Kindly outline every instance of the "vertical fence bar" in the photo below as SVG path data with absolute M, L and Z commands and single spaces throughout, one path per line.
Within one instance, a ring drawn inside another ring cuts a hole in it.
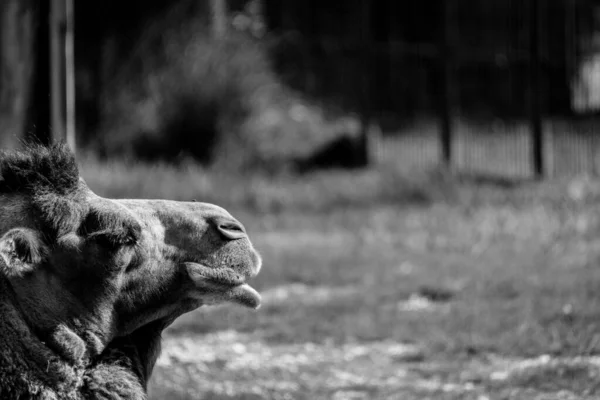
M 360 136 L 357 148 L 357 162 L 359 166 L 366 166 L 369 164 L 368 149 L 369 142 L 368 137 L 370 132 L 371 118 L 370 79 L 371 65 L 371 55 L 368 53 L 370 49 L 371 29 L 371 2 L 368 0 L 361 0 L 360 42 L 358 55 L 360 68 L 358 69 L 360 82 L 359 104 L 360 110 Z
M 49 100 L 50 92 L 50 47 L 51 43 L 49 39 L 50 25 L 50 0 L 43 1 L 33 2 L 14 1 L 18 6 L 16 10 L 20 10 L 17 21 L 13 21 L 19 28 L 18 49 L 22 56 L 31 52 L 28 65 L 21 68 L 30 69 L 27 85 L 31 92 L 24 97 L 27 104 L 23 111 L 21 128 L 17 128 L 10 134 L 6 134 L 9 138 L 8 147 L 19 147 L 19 139 L 36 142 L 42 144 L 48 144 L 51 140 L 49 128 L 51 124 L 51 105 Z M 3 29 L 9 29 L 11 24 L 6 21 L 0 21 Z M 5 17 L 16 18 L 13 16 L 5 15 Z M 17 75 L 25 73 L 20 71 Z M 14 101 L 13 95 L 10 99 Z M 8 44 L 17 44 L 12 42 Z
M 545 137 L 546 149 L 546 163 L 547 167 L 545 173 L 546 177 L 553 178 L 555 174 L 555 153 L 554 138 L 555 134 L 553 125 L 551 128 L 547 130 Z
M 51 120 L 52 136 L 54 140 L 64 139 L 70 148 L 75 152 L 75 75 L 74 52 L 74 25 L 73 0 L 52 0 L 50 4 L 50 71 L 51 93 Z
M 592 176 L 595 178 L 599 177 L 598 176 L 598 164 L 596 160 L 597 160 L 598 154 L 598 137 L 596 134 L 596 129 L 595 129 L 598 122 L 595 117 L 592 126 L 592 132 L 590 132 L 590 133 L 592 137 Z
M 438 50 L 441 69 L 441 89 L 440 125 L 442 156 L 442 161 L 445 166 L 450 168 L 452 164 L 452 134 L 454 111 L 456 96 L 454 83 L 455 75 L 454 61 L 456 48 L 455 45 L 455 14 L 456 0 L 443 0 L 443 22 L 444 28 L 439 39 L 439 46 Z
M 76 150 L 76 124 L 75 101 L 75 71 L 74 38 L 74 0 L 66 0 L 65 11 L 66 11 L 65 40 L 65 83 L 66 121 L 65 126 L 66 142 L 74 153 Z
M 532 151 L 533 171 L 534 177 L 538 179 L 542 178 L 544 173 L 543 143 L 542 108 L 541 101 L 542 91 L 540 74 L 541 74 L 540 20 L 541 16 L 540 10 L 541 6 L 540 0 L 530 0 L 530 47 L 529 74 L 530 125 L 532 142 Z
M 63 0 L 54 0 L 50 2 L 50 59 L 51 103 L 51 118 L 52 136 L 54 140 L 63 138 L 65 134 L 64 108 L 65 106 L 64 63 L 64 41 L 65 5 Z

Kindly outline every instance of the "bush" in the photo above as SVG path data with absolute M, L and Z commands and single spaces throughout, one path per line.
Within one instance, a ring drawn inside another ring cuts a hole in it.
M 223 144 L 219 136 L 225 132 L 234 134 L 236 130 L 253 112 L 253 98 L 257 91 L 275 83 L 266 59 L 258 44 L 240 34 L 233 34 L 220 40 L 213 40 L 203 32 L 195 32 L 189 27 L 167 35 L 163 41 L 158 65 L 141 79 L 132 78 L 130 84 L 108 95 L 105 100 L 105 127 L 100 144 L 106 154 L 125 155 L 145 159 L 173 159 L 185 153 L 203 163 L 211 163 L 217 147 Z
M 170 161 L 191 158 L 203 164 L 235 172 L 257 170 L 279 171 L 293 164 L 294 160 L 305 157 L 340 135 L 354 135 L 358 131 L 353 118 L 328 118 L 321 107 L 310 102 L 281 84 L 271 68 L 267 52 L 262 43 L 246 34 L 232 30 L 223 38 L 214 41 L 205 28 L 206 23 L 193 16 L 184 26 L 171 21 L 166 25 L 178 27 L 165 30 L 164 23 L 148 30 L 135 54 L 120 69 L 121 75 L 103 96 L 104 111 L 100 139 L 91 145 L 100 149 L 100 155 L 123 157 L 148 161 L 166 160 Z

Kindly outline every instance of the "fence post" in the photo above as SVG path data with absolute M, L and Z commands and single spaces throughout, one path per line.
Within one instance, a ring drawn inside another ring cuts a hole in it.
M 65 72 L 65 130 L 66 142 L 74 153 L 76 150 L 76 123 L 75 100 L 75 65 L 74 42 L 74 0 L 65 0 L 65 33 L 64 42 Z
M 50 60 L 51 104 L 51 126 L 53 139 L 56 140 L 63 137 L 65 133 L 65 95 L 64 78 L 65 58 L 63 57 L 65 14 L 65 3 L 61 0 L 52 0 L 50 3 Z
M 75 77 L 73 24 L 74 20 L 73 5 L 73 0 L 50 0 L 50 71 L 51 93 L 51 120 L 52 136 L 55 140 L 64 138 L 74 153 L 76 149 L 75 136 Z
M 369 134 L 371 122 L 371 99 L 370 86 L 371 58 L 369 53 L 371 34 L 371 8 L 370 0 L 361 0 L 360 41 L 360 49 L 358 53 L 360 66 L 359 71 L 359 81 L 360 89 L 359 93 L 360 115 L 360 137 L 358 145 L 357 160 L 359 166 L 367 166 L 369 163 Z
M 438 51 L 441 70 L 441 90 L 440 125 L 442 156 L 442 162 L 449 169 L 452 164 L 452 133 L 455 104 L 458 100 L 456 95 L 454 82 L 455 76 L 454 60 L 456 48 L 455 43 L 455 14 L 456 0 L 443 0 L 443 22 L 444 28 L 439 39 L 439 44 Z
M 541 4 L 539 0 L 530 0 L 530 30 L 529 34 L 530 38 L 529 83 L 530 117 L 530 126 L 532 138 L 532 149 L 533 171 L 534 177 L 538 179 L 542 178 L 544 174 L 542 110 L 541 98 L 542 92 L 540 75 L 541 71 L 540 25 L 540 6 Z
M 47 140 L 46 135 L 49 123 L 47 108 L 49 106 L 48 93 L 45 89 L 48 67 L 46 39 L 47 41 L 48 6 L 47 1 L 4 0 L 0 2 L 0 148 L 18 148 L 23 141 L 36 140 L 44 144 Z

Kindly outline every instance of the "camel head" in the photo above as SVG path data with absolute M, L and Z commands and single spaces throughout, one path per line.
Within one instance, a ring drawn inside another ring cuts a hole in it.
M 249 239 L 243 225 L 221 207 L 205 203 L 158 200 L 113 200 L 100 197 L 90 190 L 80 176 L 72 153 L 62 144 L 46 148 L 34 147 L 21 152 L 9 153 L 0 157 L 0 279 L 7 288 L 9 299 L 21 313 L 28 326 L 42 340 L 73 359 L 100 354 L 113 339 L 133 334 L 159 321 L 163 327 L 182 314 L 204 305 L 232 302 L 255 309 L 260 305 L 260 295 L 245 282 L 259 273 L 262 261 Z

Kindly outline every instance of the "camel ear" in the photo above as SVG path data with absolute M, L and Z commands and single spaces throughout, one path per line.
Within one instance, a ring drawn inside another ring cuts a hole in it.
M 36 232 L 29 229 L 21 228 L 15 228 L 4 234 L 0 240 L 0 256 L 5 265 L 0 265 L 0 269 L 7 277 L 20 277 L 34 269 L 42 260 L 45 254 L 46 250 L 44 245 Z

